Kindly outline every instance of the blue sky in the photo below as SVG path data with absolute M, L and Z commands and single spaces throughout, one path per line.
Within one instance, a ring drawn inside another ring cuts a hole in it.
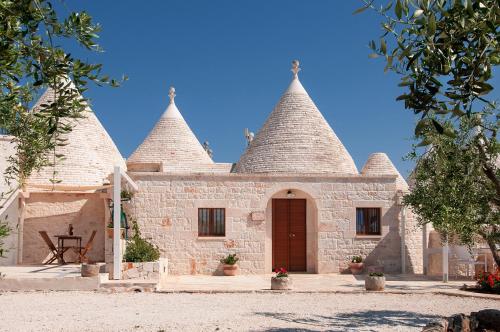
M 291 81 L 290 63 L 294 58 L 301 61 L 300 79 L 311 97 L 353 157 L 360 171 L 371 152 L 386 152 L 403 175 L 407 175 L 412 165 L 401 158 L 411 149 L 411 137 L 415 120 L 413 114 L 394 99 L 402 92 L 397 86 L 398 76 L 383 73 L 384 62 L 380 59 L 369 59 L 368 41 L 380 36 L 379 18 L 376 14 L 368 11 L 354 17 L 351 13 L 361 5 L 361 1 L 243 1 L 225 0 L 203 1 L 103 1 L 84 1 L 66 1 L 65 6 L 70 10 L 86 10 L 103 26 L 100 42 L 106 52 L 94 55 L 79 49 L 71 49 L 72 53 L 86 59 L 103 64 L 105 72 L 119 78 L 123 73 L 130 78 L 119 89 L 92 87 L 86 94 L 92 101 L 92 107 L 124 156 L 128 157 L 145 138 L 167 106 L 169 85 L 175 85 L 177 92 L 176 103 L 184 117 L 200 141 L 209 140 L 216 162 L 236 162 L 245 148 L 244 127 L 257 132 Z

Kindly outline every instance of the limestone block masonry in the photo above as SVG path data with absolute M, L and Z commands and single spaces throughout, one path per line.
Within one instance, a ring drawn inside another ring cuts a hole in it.
M 295 191 L 297 198 L 307 198 L 307 271 L 314 273 L 339 273 L 346 270 L 349 258 L 353 255 L 365 256 L 365 265 L 383 265 L 386 273 L 399 273 L 401 268 L 400 245 L 400 208 L 395 204 L 396 176 L 392 175 L 368 176 L 364 175 L 329 176 L 325 175 L 314 176 L 237 174 L 233 173 L 221 175 L 202 174 L 130 173 L 140 188 L 131 202 L 130 212 L 138 222 L 144 237 L 150 240 L 160 248 L 162 256 L 169 259 L 169 274 L 221 274 L 220 258 L 235 251 L 240 257 L 239 266 L 243 274 L 257 274 L 270 273 L 272 268 L 272 221 L 271 204 L 272 198 L 281 197 L 289 190 Z M 226 232 L 224 237 L 198 238 L 198 208 L 226 208 Z M 379 207 L 382 212 L 382 234 L 378 236 L 356 236 L 356 207 Z M 421 272 L 421 258 L 411 257 L 408 272 Z M 407 243 L 417 246 L 422 237 L 418 232 L 407 232 Z M 418 250 L 407 250 L 408 255 L 415 255 Z M 263 212 L 263 218 L 251 217 Z
M 162 257 L 160 260 L 152 262 L 126 262 L 122 263 L 122 280 L 136 279 L 151 280 L 156 280 L 160 281 L 164 277 L 168 275 L 168 260 Z M 112 278 L 112 263 L 107 265 L 107 271 L 109 271 L 110 278 Z

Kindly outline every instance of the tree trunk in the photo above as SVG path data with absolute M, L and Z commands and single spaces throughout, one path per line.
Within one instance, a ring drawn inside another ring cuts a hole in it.
M 481 162 L 483 167 L 483 171 L 487 178 L 491 181 L 494 186 L 496 192 L 496 196 L 493 200 L 493 202 L 496 206 L 500 206 L 500 179 L 496 175 L 495 169 L 491 166 L 490 162 L 483 145 L 479 142 L 477 142 L 476 145 L 479 151 L 481 158 Z
M 486 240 L 490 249 L 492 253 L 493 258 L 498 268 L 500 268 L 500 256 L 496 247 L 496 244 L 494 240 L 490 238 L 486 238 Z

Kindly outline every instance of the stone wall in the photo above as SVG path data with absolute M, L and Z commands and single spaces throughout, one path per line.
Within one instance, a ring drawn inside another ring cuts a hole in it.
M 0 207 L 0 222 L 8 225 L 10 229 L 10 232 L 8 236 L 2 239 L 0 239 L 3 243 L 2 247 L 4 250 L 3 257 L 0 257 L 0 265 L 15 265 L 17 262 L 17 252 L 18 236 L 17 227 L 19 215 L 19 204 L 18 191 L 12 193 L 8 196 L 7 200 L 3 201 Z
M 10 189 L 5 182 L 3 175 L 6 169 L 9 165 L 8 160 L 9 156 L 13 155 L 15 152 L 15 145 L 12 141 L 12 136 L 0 135 L 0 173 L 2 176 L 0 180 L 0 203 L 3 201 L 1 194 L 4 193 L 7 199 L 8 193 L 7 193 Z
M 122 264 L 122 280 L 133 279 L 156 280 L 160 280 L 160 276 L 168 275 L 168 265 L 166 259 L 160 259 L 159 261 L 151 262 L 126 262 Z
M 457 238 L 449 240 L 448 255 L 448 274 L 450 278 L 465 277 L 470 278 L 484 272 L 484 262 L 486 261 L 486 266 L 488 271 L 494 271 L 494 261 L 491 253 L 486 243 L 477 243 L 478 248 L 473 248 L 472 257 L 467 246 L 460 245 Z M 427 249 L 428 261 L 427 275 L 434 276 L 442 276 L 443 272 L 443 243 L 440 234 L 431 227 L 427 235 L 429 240 Z M 475 259 L 478 263 L 477 265 L 468 264 L 463 261 Z
M 104 199 L 100 197 L 98 193 L 79 194 L 65 193 L 48 193 L 31 193 L 26 205 L 26 213 L 24 222 L 23 241 L 23 263 L 27 264 L 34 263 L 40 263 L 47 258 L 50 252 L 40 235 L 38 231 L 46 231 L 51 238 L 52 242 L 57 246 L 57 239 L 54 235 L 68 234 L 69 223 L 73 225 L 75 235 L 82 236 L 82 247 L 86 244 L 90 237 L 93 230 L 97 231 L 92 248 L 87 255 L 91 261 L 98 262 L 104 261 L 104 238 L 105 234 Z M 76 259 L 76 254 L 69 251 L 65 255 L 65 259 L 72 261 Z M 73 241 L 67 243 L 72 246 Z
M 407 208 L 406 210 L 405 237 L 406 263 L 406 273 L 416 273 L 423 274 L 423 231 L 421 226 L 419 225 L 417 217 L 412 210 Z
M 308 272 L 325 273 L 336 273 L 346 271 L 349 258 L 353 255 L 363 256 L 367 265 L 383 265 L 386 272 L 395 273 L 401 270 L 399 223 L 400 208 L 395 205 L 396 176 L 312 176 L 280 175 L 269 176 L 244 174 L 210 175 L 177 175 L 161 173 L 130 173 L 139 188 L 131 203 L 131 213 L 138 221 L 143 236 L 159 246 L 163 256 L 169 259 L 169 274 L 221 274 L 220 258 L 230 252 L 236 252 L 240 257 L 239 263 L 242 273 L 270 273 L 272 268 L 271 199 L 289 189 L 304 195 L 308 200 L 308 209 L 315 209 L 314 213 L 308 214 Z M 221 238 L 199 238 L 197 231 L 197 218 L 198 208 L 226 208 L 226 236 Z M 356 207 L 379 207 L 382 211 L 382 236 L 356 236 Z M 422 238 L 421 234 L 413 232 L 407 235 L 408 243 L 418 242 Z M 420 257 L 411 257 L 411 261 L 417 261 Z M 413 255 L 414 251 L 408 249 L 408 255 Z M 314 227 L 314 232 L 310 232 L 309 226 Z M 416 265 L 411 263 L 408 271 Z M 265 216 L 255 219 L 251 216 Z M 313 247 L 309 242 L 317 242 Z

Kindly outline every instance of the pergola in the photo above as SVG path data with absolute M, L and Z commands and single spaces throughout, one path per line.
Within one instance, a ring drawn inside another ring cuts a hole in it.
M 122 243 L 120 235 L 121 229 L 120 230 L 121 214 L 121 204 L 117 203 L 121 201 L 121 196 L 122 180 L 124 180 L 134 191 L 138 191 L 138 187 L 135 183 L 126 173 L 119 165 L 114 167 L 113 180 L 113 233 L 113 279 L 117 280 L 121 279 L 122 246 Z

